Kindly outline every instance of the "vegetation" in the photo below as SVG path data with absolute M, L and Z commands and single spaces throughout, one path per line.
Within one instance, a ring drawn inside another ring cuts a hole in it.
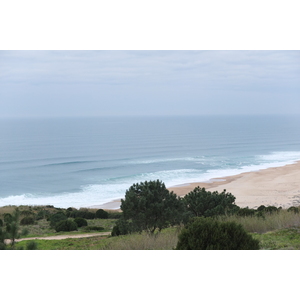
M 76 222 L 70 219 L 66 219 L 68 220 L 63 220 L 56 223 L 55 228 L 56 232 L 67 231 L 73 231 L 77 230 L 78 227 Z
M 132 185 L 127 191 L 121 206 L 124 212 L 94 209 L 58 208 L 49 205 L 45 206 L 10 206 L 0 207 L 0 249 L 108 249 L 176 249 L 181 247 L 178 236 L 182 237 L 188 229 L 197 232 L 199 225 L 191 225 L 199 218 L 204 222 L 210 222 L 213 234 L 208 234 L 209 229 L 204 230 L 210 238 L 217 237 L 218 242 L 214 244 L 210 242 L 205 249 L 217 249 L 230 248 L 239 249 L 240 245 L 248 243 L 244 242 L 238 245 L 236 241 L 229 238 L 230 234 L 234 237 L 246 235 L 250 241 L 249 235 L 259 242 L 261 249 L 300 249 L 300 220 L 299 207 L 292 207 L 285 209 L 262 205 L 256 209 L 247 207 L 241 208 L 235 204 L 235 197 L 224 190 L 222 193 L 207 191 L 198 187 L 182 198 L 168 191 L 163 183 L 159 181 L 146 182 Z M 33 241 L 19 241 L 19 237 L 46 237 L 46 236 L 67 234 L 73 236 L 84 233 L 97 233 L 100 232 L 111 232 L 111 236 L 99 236 L 95 237 L 54 241 L 39 240 Z M 200 243 L 204 243 L 204 239 L 197 233 L 196 238 L 189 247 L 198 247 Z M 218 230 L 227 227 L 226 232 Z
M 123 218 L 128 224 L 128 228 L 129 232 L 141 232 L 145 230 L 150 233 L 154 233 L 155 229 L 161 230 L 171 225 L 179 224 L 183 221 L 184 209 L 183 203 L 173 192 L 169 192 L 165 186 L 166 185 L 159 180 L 155 181 L 147 181 L 135 184 L 134 184 L 125 192 L 125 200 L 121 199 L 121 209 L 123 212 Z
M 74 219 L 74 221 L 77 225 L 77 227 L 83 227 L 88 225 L 87 220 L 83 218 L 78 217 Z
M 179 235 L 176 250 L 259 250 L 259 241 L 255 239 L 248 233 L 245 230 L 241 225 L 234 222 L 223 222 L 217 221 L 211 218 L 198 217 L 189 222 Z
M 107 219 L 109 215 L 108 212 L 107 212 L 102 209 L 100 209 L 96 211 L 95 216 L 97 218 L 103 219 Z
M 50 216 L 49 220 L 50 222 L 50 227 L 55 228 L 57 223 L 61 222 L 62 221 L 67 220 L 67 218 L 66 214 L 63 213 L 65 212 L 58 212 Z
M 30 216 L 28 216 L 24 217 L 22 220 L 21 218 L 20 225 L 33 225 L 35 222 L 34 218 Z
M 196 187 L 195 189 L 186 195 L 183 199 L 186 208 L 191 217 L 199 217 L 203 216 L 206 217 L 210 217 L 218 215 L 222 215 L 237 211 L 239 207 L 235 203 L 235 197 L 230 193 L 226 193 L 226 189 L 222 193 L 206 191 L 205 188 Z

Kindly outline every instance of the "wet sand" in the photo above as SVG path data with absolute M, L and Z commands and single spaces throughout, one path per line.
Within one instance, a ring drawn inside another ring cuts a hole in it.
M 298 162 L 281 167 L 277 167 L 265 169 L 257 171 L 238 174 L 238 175 L 212 179 L 208 182 L 186 183 L 178 186 L 167 188 L 180 196 L 184 196 L 198 186 L 203 187 L 210 191 L 217 191 L 221 192 L 225 189 L 236 197 L 236 204 L 241 207 L 255 208 L 261 205 L 272 205 L 285 208 L 292 206 L 296 206 L 300 205 L 300 162 Z M 94 208 L 113 209 L 118 209 L 120 205 L 120 199 L 113 200 L 114 201 L 100 205 L 93 206 Z

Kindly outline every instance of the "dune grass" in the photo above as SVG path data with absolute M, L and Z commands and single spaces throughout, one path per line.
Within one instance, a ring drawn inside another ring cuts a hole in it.
M 246 231 L 254 233 L 265 233 L 269 231 L 284 229 L 284 228 L 299 227 L 300 225 L 300 214 L 289 211 L 282 209 L 277 212 L 273 213 L 265 213 L 263 217 L 254 216 L 250 216 L 244 217 L 236 215 L 226 216 L 221 216 L 217 217 L 218 220 L 223 221 L 232 221 L 240 224 L 244 227 Z
M 176 227 L 166 229 L 159 233 L 152 235 L 148 235 L 147 233 L 124 235 L 126 236 L 110 237 L 92 237 L 76 239 L 69 238 L 62 240 L 35 240 L 38 246 L 38 250 L 171 250 L 176 247 L 180 228 L 174 228 Z M 20 246 L 26 247 L 27 241 L 23 241 L 16 243 Z

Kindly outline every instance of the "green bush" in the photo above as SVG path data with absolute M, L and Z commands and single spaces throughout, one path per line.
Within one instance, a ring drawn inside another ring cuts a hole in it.
M 278 212 L 278 208 L 274 206 L 266 206 L 264 211 L 271 214 L 277 212 Z
M 57 212 L 59 213 L 56 213 L 50 216 L 49 220 L 50 222 L 50 227 L 54 228 L 58 222 L 65 220 L 67 220 L 67 216 L 62 212 Z
M 24 217 L 22 220 L 21 218 L 20 225 L 33 225 L 35 222 L 34 218 L 29 216 Z
M 86 209 L 81 209 L 79 210 L 73 209 L 73 211 L 68 211 L 68 217 L 76 218 L 78 217 L 86 219 L 95 219 L 96 215 L 95 213 L 91 212 Z
M 84 229 L 84 231 L 100 231 L 104 230 L 104 228 L 100 226 L 86 226 Z
M 245 217 L 246 216 L 253 216 L 255 214 L 255 210 L 254 209 L 250 209 L 247 207 L 243 208 L 241 208 L 237 211 L 237 215 Z
M 102 209 L 98 209 L 95 214 L 95 217 L 101 219 L 107 219 L 109 214 L 107 213 L 109 212 L 107 212 Z
M 68 220 L 63 220 L 58 222 L 55 226 L 56 233 L 57 232 L 64 231 L 73 231 L 77 230 L 77 223 L 70 219 L 66 219 Z
M 265 211 L 266 206 L 262 205 L 258 207 L 257 210 L 258 211 Z
M 241 225 L 234 222 L 220 222 L 210 218 L 199 217 L 194 219 L 186 225 L 179 235 L 176 250 L 259 250 L 259 241 L 255 239 L 248 233 L 245 230 Z
M 26 246 L 26 250 L 37 250 L 38 248 L 38 246 L 36 242 L 32 240 L 28 242 L 27 242 Z
M 35 218 L 37 221 L 40 220 L 47 218 L 51 217 L 50 216 L 50 212 L 46 210 L 43 209 L 41 210 L 36 214 Z
M 0 219 L 0 227 L 3 227 L 3 221 L 4 220 Z
M 108 212 L 108 219 L 120 219 L 122 216 L 122 212 Z
M 86 219 L 78 217 L 79 218 L 75 218 L 74 221 L 77 225 L 79 227 L 87 226 L 88 224 Z
M 7 223 L 11 222 L 13 218 L 11 214 L 9 213 L 5 213 L 4 216 L 4 222 Z
M 111 234 L 112 236 L 116 236 L 129 234 L 134 230 L 131 230 L 131 225 L 133 225 L 126 220 L 122 218 L 118 220 L 117 221 L 115 225 L 112 230 Z
M 289 212 L 294 212 L 296 214 L 300 213 L 299 212 L 299 208 L 294 206 L 290 207 L 286 210 Z

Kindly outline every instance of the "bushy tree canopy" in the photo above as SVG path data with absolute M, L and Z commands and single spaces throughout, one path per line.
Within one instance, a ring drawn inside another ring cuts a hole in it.
M 158 181 L 147 181 L 134 184 L 126 191 L 125 200 L 121 199 L 121 208 L 123 212 L 123 218 L 127 221 L 129 221 L 131 230 L 140 232 L 143 230 L 153 233 L 156 229 L 160 230 L 171 225 L 179 224 L 182 221 L 184 208 L 183 202 L 174 193 L 169 191 L 161 181 L 157 180 Z
M 55 226 L 56 233 L 57 232 L 64 231 L 73 231 L 77 230 L 77 223 L 70 219 L 66 219 L 68 220 L 63 220 L 58 222 Z
M 225 214 L 225 212 L 229 212 L 236 211 L 239 207 L 235 203 L 235 197 L 230 193 L 226 193 L 226 190 L 220 193 L 217 191 L 212 192 L 204 190 L 205 188 L 196 187 L 193 191 L 184 196 L 183 200 L 189 213 L 194 217 L 199 217 L 201 216 L 208 217 Z
M 98 209 L 95 214 L 95 217 L 101 219 L 107 219 L 109 214 L 107 213 L 109 212 L 107 212 L 102 209 Z
M 189 222 L 181 232 L 178 237 L 178 243 L 176 249 L 179 250 L 259 250 L 259 241 L 253 238 L 250 234 L 246 232 L 242 225 L 234 222 L 220 222 L 210 218 L 198 217 Z

